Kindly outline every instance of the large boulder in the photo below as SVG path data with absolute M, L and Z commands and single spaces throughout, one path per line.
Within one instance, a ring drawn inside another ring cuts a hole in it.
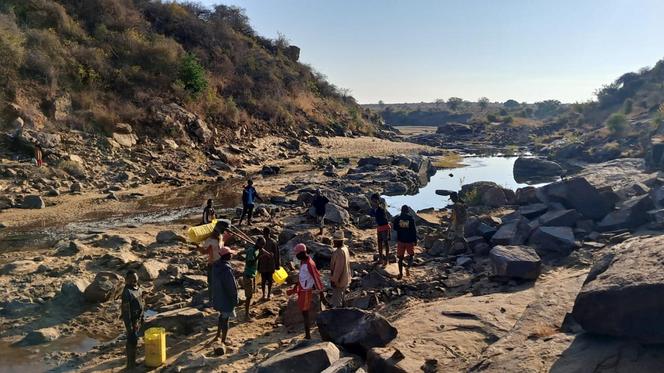
M 537 279 L 541 272 L 541 268 L 542 264 L 539 256 L 535 250 L 531 248 L 523 246 L 504 246 L 500 245 L 494 247 L 489 254 L 492 264 L 493 272 L 495 276 L 532 280 Z
M 369 165 L 374 166 L 387 166 L 392 164 L 392 158 L 388 157 L 381 157 L 372 156 L 368 157 L 362 158 L 358 160 L 358 166 L 361 167 Z
M 80 278 L 78 279 L 65 281 L 61 286 L 59 297 L 64 300 L 75 303 L 84 299 L 84 294 L 85 290 L 89 285 L 89 281 Z
M 304 320 L 301 312 L 298 306 L 297 301 L 297 297 L 289 297 L 286 307 L 282 309 L 281 318 L 282 323 L 288 328 L 299 327 L 303 325 Z M 309 312 L 310 318 L 311 320 L 315 320 L 317 316 L 321 311 L 321 304 L 320 299 L 318 295 L 314 295 L 312 301 L 312 305 Z
M 576 177 L 574 178 L 561 181 L 547 185 L 538 189 L 537 194 L 539 199 L 545 202 L 559 202 L 569 209 L 575 209 L 584 216 L 595 220 L 599 220 L 606 216 L 612 208 L 611 202 L 606 200 L 598 190 L 583 177 Z
M 119 145 L 123 147 L 131 147 L 137 144 L 138 137 L 134 134 L 132 133 L 128 134 L 124 133 L 113 133 L 112 136 L 112 140 Z
M 350 220 L 350 216 L 347 210 L 340 206 L 330 202 L 326 206 L 325 220 L 336 224 L 343 225 L 348 225 Z M 309 210 L 309 216 L 316 217 L 315 209 L 312 206 Z
M 649 343 L 664 343 L 664 296 L 664 272 L 661 267 L 664 260 L 664 235 L 652 237 L 637 237 L 617 245 L 592 267 L 584 284 L 576 299 L 572 313 L 574 318 L 587 332 L 605 335 L 623 337 Z
M 565 209 L 563 210 L 558 210 L 550 211 L 546 213 L 539 217 L 538 222 L 543 226 L 560 226 L 573 227 L 579 219 L 580 217 L 576 210 L 570 209 Z
M 158 278 L 161 271 L 166 270 L 168 266 L 167 264 L 154 259 L 149 259 L 142 263 L 137 272 L 138 275 L 141 280 L 148 281 L 154 280 Z
M 45 203 L 41 196 L 35 195 L 29 195 L 25 197 L 24 198 L 21 204 L 21 208 L 26 209 L 41 209 L 45 208 Z
M 117 298 L 123 290 L 123 279 L 118 275 L 111 272 L 100 272 L 95 277 L 92 283 L 84 290 L 84 298 L 91 303 L 100 303 Z
M 618 210 L 611 212 L 600 221 L 597 226 L 598 230 L 603 231 L 609 231 L 623 229 L 634 229 L 648 222 L 651 219 L 647 212 L 655 208 L 651 196 L 648 194 L 631 198 L 622 204 Z
M 161 244 L 165 244 L 179 242 L 183 243 L 186 242 L 186 238 L 177 234 L 176 232 L 169 230 L 165 230 L 167 231 L 159 231 L 156 237 L 156 242 Z
M 304 343 L 304 346 L 300 345 L 279 353 L 258 364 L 255 370 L 256 373 L 319 373 L 329 367 L 340 358 L 341 352 L 333 343 L 327 342 L 323 342 L 315 344 Z
M 368 350 L 374 347 L 383 347 L 397 336 L 397 329 L 392 326 L 385 318 L 377 314 L 355 308 L 337 308 L 321 312 L 316 319 L 317 326 L 323 340 L 330 341 L 342 346 L 352 352 L 365 356 Z
M 542 159 L 529 157 L 519 157 L 515 162 L 513 168 L 513 174 L 516 181 L 520 183 L 524 182 L 541 181 L 551 180 L 560 177 L 564 172 L 561 166 L 554 162 Z
M 520 245 L 525 243 L 530 233 L 530 228 L 526 219 L 519 219 L 503 224 L 491 237 L 491 243 L 494 245 Z
M 541 203 L 537 203 L 529 205 L 523 206 L 518 209 L 518 213 L 528 219 L 533 219 L 543 214 L 548 210 L 548 205 Z
M 567 255 L 576 247 L 575 237 L 572 228 L 568 227 L 551 227 L 541 226 L 534 230 L 528 241 L 528 244 L 537 248 L 541 252 L 546 254 L 550 253 L 554 254 Z
M 341 358 L 335 362 L 329 367 L 322 371 L 321 373 L 356 373 L 365 372 L 362 370 L 360 370 L 363 365 L 362 360 L 356 356 L 346 357 Z
M 362 195 L 354 195 L 349 198 L 349 208 L 350 210 L 364 213 L 368 213 L 372 209 L 371 204 L 369 200 L 366 196 Z
M 512 190 L 504 188 L 493 182 L 482 181 L 472 183 L 463 185 L 460 192 L 460 196 L 462 199 L 469 200 L 477 199 L 482 204 L 491 207 L 500 207 L 514 202 L 515 198 L 515 194 Z

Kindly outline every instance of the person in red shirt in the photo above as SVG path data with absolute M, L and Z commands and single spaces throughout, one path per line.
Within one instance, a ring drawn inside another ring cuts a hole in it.
M 296 245 L 293 249 L 296 257 L 300 262 L 299 278 L 293 289 L 287 292 L 288 295 L 297 294 L 297 298 L 298 306 L 303 315 L 306 339 L 311 339 L 310 330 L 310 311 L 313 299 L 313 295 L 321 292 L 323 287 L 320 275 L 312 258 L 307 254 L 307 250 L 305 245 L 301 243 Z

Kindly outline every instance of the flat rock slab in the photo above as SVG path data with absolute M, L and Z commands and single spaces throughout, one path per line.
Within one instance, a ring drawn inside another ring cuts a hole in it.
M 309 345 L 306 342 L 304 347 L 295 346 L 294 348 L 279 353 L 258 364 L 255 370 L 256 373 L 272 373 L 276 372 L 285 373 L 319 373 L 329 367 L 340 358 L 340 351 L 333 343 L 327 342 Z
M 493 248 L 489 254 L 492 264 L 494 275 L 498 276 L 531 280 L 537 279 L 541 272 L 542 263 L 540 257 L 534 249 L 522 246 L 499 246 Z
M 654 237 L 635 237 L 615 246 L 600 260 L 592 268 L 584 285 L 576 299 L 573 310 L 574 319 L 588 332 L 605 335 L 631 338 L 648 343 L 664 343 L 664 317 L 664 272 L 661 267 L 664 262 L 664 235 Z
M 354 353 L 364 356 L 368 350 L 374 347 L 383 347 L 397 336 L 397 329 L 392 326 L 385 318 L 378 314 L 354 308 L 338 308 L 321 312 L 316 319 L 316 323 L 323 340 L 330 341 L 342 346 Z

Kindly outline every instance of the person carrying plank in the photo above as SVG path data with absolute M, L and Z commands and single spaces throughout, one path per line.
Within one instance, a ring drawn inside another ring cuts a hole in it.
M 300 260 L 300 268 L 297 282 L 293 289 L 287 290 L 287 295 L 297 294 L 297 300 L 298 306 L 303 316 L 305 331 L 305 339 L 311 339 L 310 328 L 310 311 L 313 300 L 314 293 L 320 293 L 323 289 L 320 274 L 313 260 L 307 253 L 306 247 L 302 242 L 293 248 L 294 253 L 297 259 Z

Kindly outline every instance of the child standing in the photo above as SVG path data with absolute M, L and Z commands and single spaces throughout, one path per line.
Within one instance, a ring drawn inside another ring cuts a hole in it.
M 125 326 L 127 338 L 126 348 L 127 362 L 127 368 L 130 369 L 136 366 L 136 354 L 138 339 L 138 334 L 143 322 L 144 308 L 144 303 L 141 289 L 138 283 L 138 277 L 135 271 L 129 270 L 125 277 L 125 286 L 122 295 L 121 314 Z
M 298 306 L 303 315 L 306 339 L 311 339 L 310 330 L 310 315 L 309 313 L 313 299 L 314 291 L 318 293 L 322 291 L 323 287 L 319 272 L 312 258 L 307 254 L 307 250 L 305 245 L 301 243 L 296 245 L 293 249 L 296 257 L 300 262 L 299 278 L 294 288 L 288 291 L 288 295 L 296 293 L 297 297 Z

